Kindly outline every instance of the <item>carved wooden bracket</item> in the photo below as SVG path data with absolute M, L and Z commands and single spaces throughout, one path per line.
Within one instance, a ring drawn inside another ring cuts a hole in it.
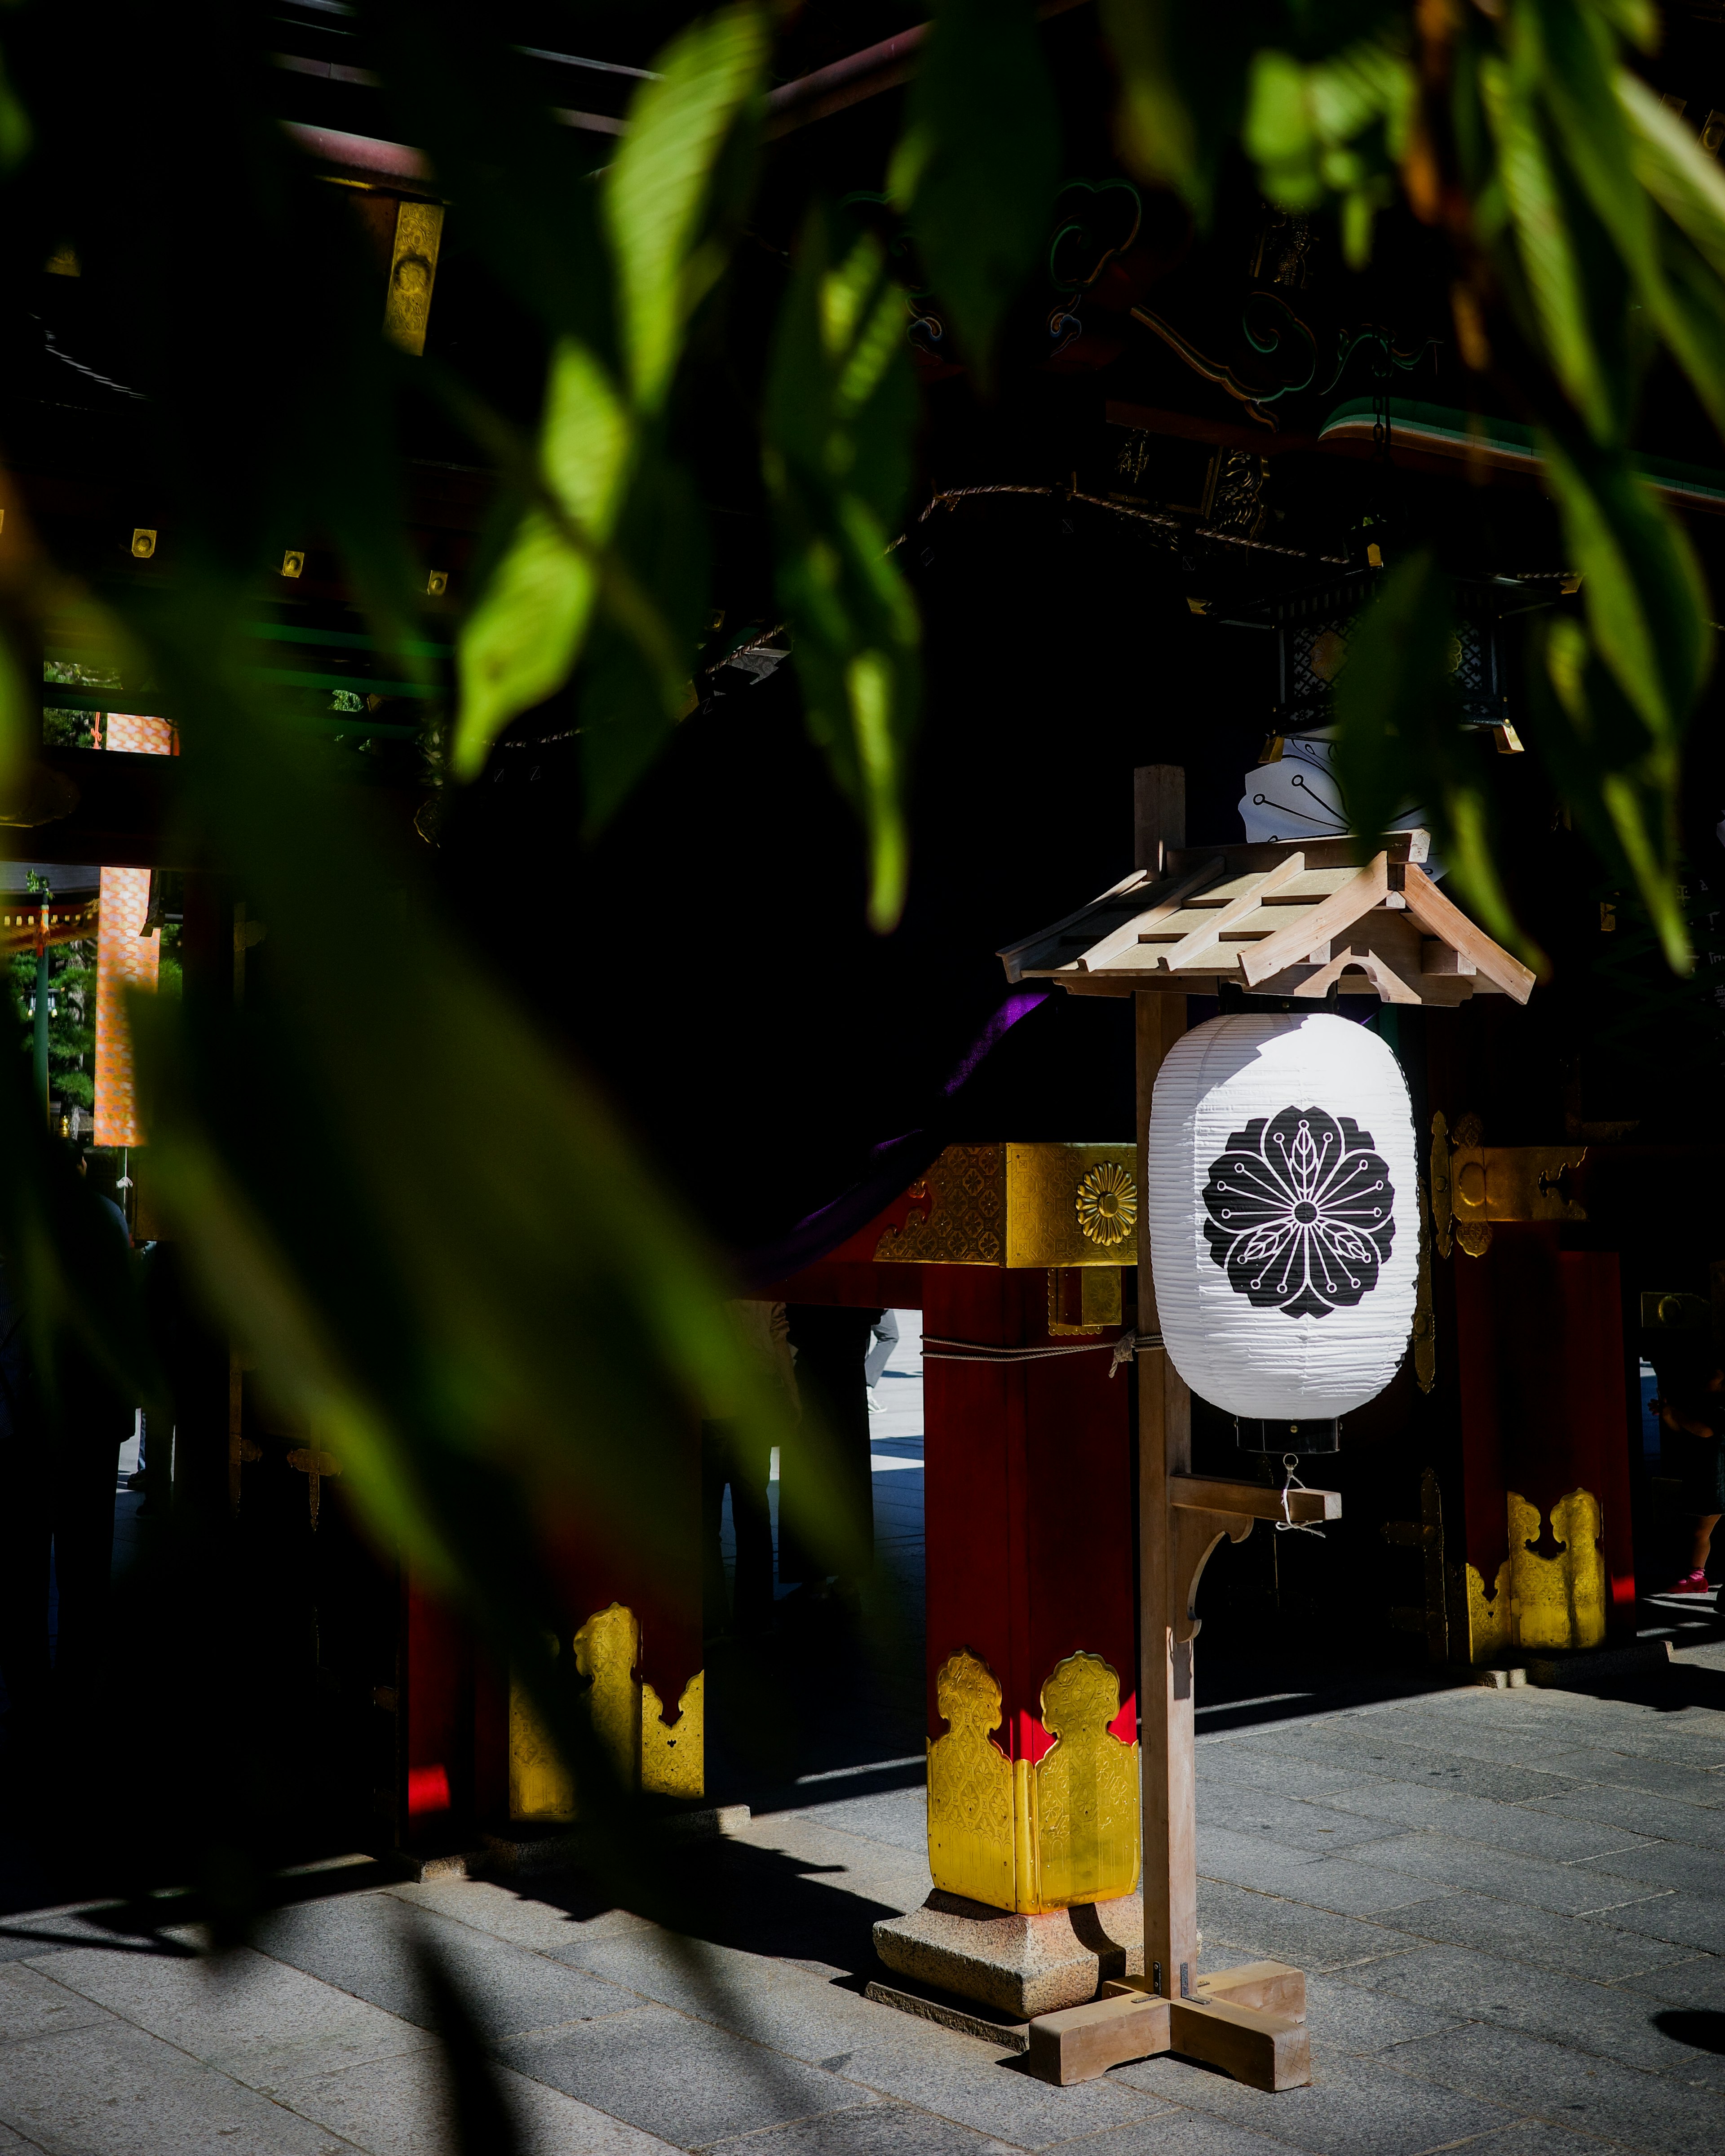
M 1236 1543 L 1244 1540 L 1255 1523 L 1250 1515 L 1202 1512 L 1176 1505 L 1171 1511 L 1171 1561 L 1169 1578 L 1174 1599 L 1169 1619 L 1175 1643 L 1185 1643 L 1195 1638 L 1200 1625 L 1194 1607 L 1199 1578 L 1210 1555 L 1224 1536 Z
M 1209 1558 L 1224 1535 L 1237 1543 L 1245 1538 L 1257 1518 L 1299 1524 L 1335 1519 L 1342 1515 L 1339 1493 L 1323 1490 L 1280 1489 L 1190 1476 L 1169 1477 L 1171 1543 L 1170 1580 L 1173 1604 L 1169 1614 L 1174 1641 L 1180 1644 L 1195 1638 L 1200 1625 L 1194 1610 L 1198 1584 Z

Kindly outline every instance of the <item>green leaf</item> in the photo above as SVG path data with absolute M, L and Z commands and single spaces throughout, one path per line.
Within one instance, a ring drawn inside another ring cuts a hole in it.
M 709 185 L 733 126 L 758 92 L 769 42 L 766 17 L 757 7 L 729 8 L 685 29 L 659 57 L 660 80 L 645 84 L 633 101 L 623 145 L 603 180 L 603 219 L 614 255 L 619 295 L 624 370 L 634 403 L 643 412 L 656 411 L 670 387 L 687 319 L 723 265 L 717 249 L 700 246 L 707 213 Z
M 1586 444 L 1542 429 L 1536 440 L 1556 496 L 1569 561 L 1583 577 L 1582 592 L 1594 648 L 1653 739 L 1676 746 L 1712 662 L 1705 582 L 1686 536 L 1630 467 L 1627 454 L 1594 451 Z
M 706 528 L 699 494 L 687 474 L 662 457 L 645 459 L 630 488 L 614 540 L 617 555 L 639 587 L 650 593 L 685 663 L 680 669 L 680 700 L 668 704 L 654 659 L 610 613 L 602 610 L 578 677 L 583 834 L 591 836 L 603 828 L 661 752 L 678 724 L 695 707 L 696 696 L 687 663 L 699 647 L 710 567 Z
M 1553 631 L 1545 648 L 1546 666 L 1564 723 L 1547 753 L 1563 774 L 1570 798 L 1588 814 L 1594 799 L 1603 803 L 1615 850 L 1634 875 L 1674 969 L 1687 971 L 1691 950 L 1677 891 L 1676 808 L 1683 737 L 1713 655 L 1704 583 L 1686 537 L 1630 468 L 1626 456 L 1542 432 L 1538 446 L 1556 497 L 1569 559 L 1582 573 L 1587 635 L 1574 622 Z
M 861 817 L 869 844 L 871 924 L 889 930 L 902 910 L 908 875 L 908 844 L 902 805 L 904 762 L 920 696 L 919 627 L 914 603 L 889 549 L 907 492 L 915 403 L 904 340 L 905 301 L 873 237 L 860 238 L 840 264 L 831 264 L 825 220 L 817 213 L 806 228 L 794 278 L 781 313 L 765 411 L 765 473 L 776 511 L 779 598 L 789 622 L 809 730 Z
M 1314 208 L 1332 192 L 1341 198 L 1344 250 L 1352 266 L 1362 267 L 1369 256 L 1372 225 L 1377 212 L 1394 199 L 1396 168 L 1405 151 L 1418 99 L 1418 81 L 1403 45 L 1388 37 L 1358 40 L 1326 59 L 1307 65 L 1281 49 L 1261 50 L 1253 59 L 1242 135 L 1242 145 L 1259 165 L 1260 186 L 1269 198 L 1294 210 Z
M 1725 278 L 1725 171 L 1702 150 L 1697 140 L 1640 79 L 1620 69 L 1614 75 L 1614 92 L 1630 128 L 1630 157 L 1635 177 L 1720 276 Z
M 1221 165 L 1239 127 L 1245 97 L 1248 64 L 1259 46 L 1274 42 L 1283 24 L 1282 10 L 1264 0 L 1250 0 L 1225 8 L 1183 5 L 1178 0 L 1101 0 L 1101 23 L 1121 81 L 1115 130 L 1123 160 L 1140 177 L 1177 189 L 1206 222 L 1214 202 Z
M 374 1518 L 489 1621 L 532 1632 L 523 1580 L 509 1577 L 535 1518 L 577 1517 L 657 1562 L 675 1539 L 662 1492 L 701 1417 L 757 1416 L 770 1428 L 778 1410 L 727 1321 L 719 1265 L 565 1051 L 552 1051 L 424 904 L 400 904 L 407 865 L 381 850 L 341 795 L 317 787 L 274 716 L 230 675 L 200 615 L 157 660 L 185 717 L 190 807 L 219 817 L 245 870 L 248 906 L 268 924 L 269 991 L 225 1009 L 207 999 L 157 1009 L 138 1040 L 151 1092 L 154 1183 L 223 1322 L 256 1353 L 272 1392 L 353 1453 L 357 1485 Z M 362 918 L 372 957 L 362 968 L 341 956 Z M 243 744 L 213 740 L 235 707 L 248 711 Z M 365 1103 L 382 1096 L 397 1104 L 383 1132 Z M 474 1518 L 476 1486 L 496 1517 Z
M 457 654 L 460 702 L 452 759 L 457 773 L 470 778 L 481 768 L 495 736 L 517 715 L 548 698 L 567 680 L 580 652 L 600 585 L 600 554 L 608 542 L 628 473 L 634 433 L 614 385 L 587 347 L 565 338 L 552 356 L 541 435 L 540 459 L 546 502 L 528 507 L 460 634 Z
M 1630 121 L 1618 91 L 1615 44 L 1603 21 L 1551 0 L 1526 0 L 1517 20 L 1524 24 L 1544 100 L 1567 164 L 1617 252 L 1651 321 L 1719 426 L 1725 426 L 1725 345 L 1719 334 L 1725 311 L 1725 292 L 1676 234 L 1661 235 L 1651 202 L 1641 185 L 1625 183 L 1638 163 Z
M 1481 62 L 1477 75 L 1481 96 L 1497 151 L 1497 175 L 1534 319 L 1530 326 L 1566 396 L 1599 442 L 1621 438 L 1624 399 L 1613 394 L 1592 331 L 1587 276 L 1575 245 L 1571 208 L 1553 167 L 1532 84 L 1523 71 L 1493 59 Z
M 1352 828 L 1371 839 L 1386 829 L 1411 798 L 1426 803 L 1435 824 L 1435 837 L 1455 886 L 1490 932 L 1538 966 L 1544 962 L 1516 921 L 1497 867 L 1490 800 L 1479 778 L 1476 742 L 1465 737 L 1454 681 L 1456 653 L 1450 586 L 1429 552 L 1420 552 L 1388 572 L 1349 633 L 1347 661 L 1334 689 L 1339 735 L 1337 767 Z
M 889 190 L 910 219 L 929 283 L 952 316 L 960 345 L 986 379 L 999 321 L 1045 245 L 1059 169 L 1060 118 L 1044 65 L 1036 22 L 1028 0 L 938 0 L 908 100 L 906 133 L 893 157 Z

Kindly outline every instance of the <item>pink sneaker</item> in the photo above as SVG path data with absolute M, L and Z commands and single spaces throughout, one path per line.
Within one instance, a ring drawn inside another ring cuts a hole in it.
M 1686 1596 L 1705 1596 L 1712 1594 L 1715 1590 L 1702 1571 L 1692 1571 L 1662 1592 L 1666 1595 Z

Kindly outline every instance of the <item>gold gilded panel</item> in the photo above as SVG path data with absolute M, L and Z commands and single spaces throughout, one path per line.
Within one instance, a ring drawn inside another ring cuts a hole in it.
M 911 1185 L 911 1197 L 927 1202 L 922 1215 L 911 1214 L 901 1231 L 889 1228 L 880 1236 L 875 1254 L 876 1261 L 921 1262 L 999 1265 L 1004 1263 L 1006 1196 L 1005 1147 L 999 1145 L 948 1146 L 918 1184 Z
M 641 1788 L 649 1794 L 696 1798 L 704 1794 L 704 1672 L 697 1672 L 685 1687 L 680 1699 L 677 1720 L 667 1727 L 662 1703 L 651 1683 L 641 1683 Z
M 575 1818 L 575 1786 L 572 1776 L 555 1747 L 535 1705 L 518 1676 L 511 1676 L 509 1714 L 509 1812 L 512 1820 L 567 1823 Z
M 936 1676 L 938 1712 L 949 1727 L 928 1748 L 928 1851 L 934 1886 L 1006 1911 L 1015 1908 L 1015 1813 L 1013 1765 L 989 1739 L 1002 1721 L 1002 1690 L 984 1662 L 963 1650 L 948 1657 Z
M 1122 1743 L 1109 1731 L 1121 1708 L 1119 1675 L 1098 1655 L 1081 1651 L 1060 1661 L 1041 1690 L 1042 1720 L 1057 1741 L 1034 1768 L 1036 1878 L 1034 1907 L 1046 1910 L 1129 1894 L 1138 1882 L 1140 1851 L 1138 1746 Z
M 1560 1498 L 1552 1508 L 1549 1529 L 1557 1550 L 1548 1556 L 1529 1546 L 1543 1540 L 1541 1512 L 1513 1491 L 1507 1495 L 1513 1643 L 1519 1649 L 1577 1650 L 1600 1645 L 1606 1636 L 1605 1564 L 1599 1544 L 1604 1529 L 1601 1509 L 1592 1494 L 1579 1487 Z
M 930 1870 L 936 1887 L 993 1907 L 1029 1914 L 1117 1897 L 1133 1891 L 1140 1871 L 1139 1757 L 1137 1744 L 1123 1744 L 1109 1732 L 1121 1706 L 1119 1676 L 1100 1656 L 1081 1651 L 1060 1663 L 1042 1689 L 1042 1716 L 1055 1742 L 1039 1763 L 1006 1758 L 991 1737 L 1002 1721 L 1002 1689 L 983 1661 L 963 1650 L 947 1659 L 937 1677 L 937 1704 L 948 1731 L 929 1746 L 928 1829 Z
M 1507 1558 L 1498 1569 L 1493 1594 L 1488 1598 L 1483 1576 L 1471 1563 L 1466 1566 L 1469 1660 L 1477 1665 L 1487 1662 L 1511 1645 L 1511 1565 Z
M 698 1671 L 683 1688 L 675 1721 L 667 1723 L 663 1703 L 653 1686 L 637 1677 L 641 1634 L 634 1612 L 615 1603 L 589 1617 L 572 1640 L 578 1669 L 590 1682 L 588 1702 L 593 1729 L 627 1789 L 678 1797 L 699 1797 L 704 1791 L 704 1674 Z M 578 1816 L 575 1784 L 524 1687 L 516 1678 L 511 1686 L 509 1748 L 510 1813 L 512 1820 L 570 1822 Z
M 442 204 L 404 199 L 398 205 L 384 315 L 384 334 L 399 348 L 415 356 L 424 355 L 444 219 Z
M 1137 1183 L 1137 1153 L 1133 1144 L 1008 1144 L 1006 1152 L 1007 1229 L 1005 1264 L 1010 1268 L 1119 1265 L 1136 1260 L 1133 1236 L 1140 1200 Z
M 1082 1268 L 1051 1268 L 1047 1271 L 1046 1324 L 1050 1337 L 1094 1336 L 1121 1326 L 1123 1314 L 1121 1268 L 1089 1265 Z
M 878 1261 L 985 1265 L 1017 1269 L 1118 1266 L 1136 1261 L 1133 1236 L 1140 1204 L 1134 1144 L 1050 1143 L 949 1146 L 911 1194 L 925 1209 L 910 1216 L 903 1230 L 885 1229 L 874 1252 Z
M 589 1710 L 593 1731 L 625 1788 L 639 1786 L 641 1719 L 640 1690 L 634 1672 L 639 1656 L 639 1630 L 634 1614 L 627 1607 L 615 1603 L 588 1618 L 573 1637 L 578 1671 L 590 1681 Z

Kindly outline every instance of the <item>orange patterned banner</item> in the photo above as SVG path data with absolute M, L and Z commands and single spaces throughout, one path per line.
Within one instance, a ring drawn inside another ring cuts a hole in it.
M 102 868 L 96 989 L 95 1105 L 95 1142 L 100 1146 L 136 1146 L 144 1142 L 136 1106 L 131 1043 L 123 1000 L 128 989 L 156 990 L 161 949 L 159 933 L 141 934 L 149 903 L 151 873 L 146 869 Z
M 168 721 L 154 716 L 109 713 L 101 721 L 101 745 L 108 751 L 124 753 L 175 754 L 178 752 L 173 728 Z

